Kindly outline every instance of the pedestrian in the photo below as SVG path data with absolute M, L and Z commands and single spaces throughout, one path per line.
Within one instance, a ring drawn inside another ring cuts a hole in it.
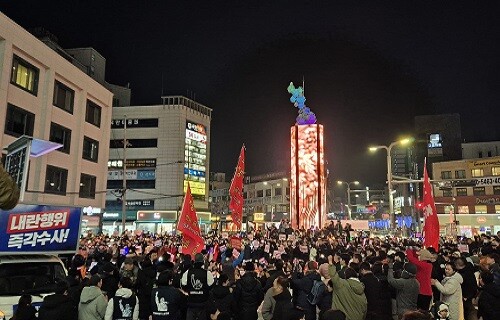
M 406 255 L 409 262 L 413 264 L 417 267 L 416 278 L 420 286 L 417 304 L 418 309 L 425 310 L 429 310 L 431 304 L 433 292 L 432 291 L 431 281 L 432 267 L 433 269 L 432 263 L 433 259 L 435 262 L 435 256 L 431 252 L 426 249 L 422 249 L 418 251 L 411 249 L 406 249 Z
M 417 268 L 414 264 L 409 263 L 405 263 L 402 270 L 400 279 L 395 279 L 393 269 L 393 264 L 392 262 L 389 263 L 388 278 L 388 282 L 392 287 L 396 289 L 396 297 L 397 313 L 400 318 L 408 311 L 412 311 L 417 310 L 417 306 L 418 296 L 420 291 L 420 287 L 419 282 L 415 279 Z
M 132 288 L 133 284 L 131 279 L 126 277 L 122 277 L 119 282 L 117 291 L 114 297 L 110 299 L 107 305 L 105 317 L 105 320 L 139 320 L 139 301 L 136 295 L 132 292 Z
M 150 307 L 152 314 L 152 320 L 182 320 L 182 310 L 186 307 L 187 295 L 178 288 L 174 288 L 172 284 L 174 277 L 172 270 L 167 270 L 160 273 L 156 282 L 157 287 L 152 290 L 151 297 Z
M 477 282 L 474 269 L 471 263 L 467 262 L 465 258 L 462 257 L 455 259 L 454 264 L 457 271 L 463 278 L 463 283 L 461 284 L 463 301 L 464 311 L 464 318 L 467 320 L 472 320 L 477 319 L 476 310 L 473 304 L 473 300 L 476 296 L 478 291 Z
M 17 308 L 11 320 L 35 320 L 37 319 L 36 315 L 37 311 L 35 307 L 32 304 L 32 296 L 28 294 L 22 294 L 19 299 Z
M 183 273 L 181 280 L 181 285 L 188 294 L 187 303 L 187 320 L 205 320 L 207 316 L 205 308 L 209 297 L 210 288 L 214 283 L 214 279 L 212 273 L 203 269 L 204 263 L 204 257 L 201 253 L 195 254 L 195 260 L 193 266 L 188 270 Z
M 450 313 L 450 320 L 464 320 L 463 305 L 463 301 L 461 285 L 463 282 L 462 276 L 458 273 L 456 271 L 454 264 L 449 261 L 445 266 L 445 278 L 440 282 L 435 279 L 431 279 L 431 284 L 435 286 L 441 293 L 441 297 L 440 301 L 448 304 Z
M 263 290 L 260 282 L 256 277 L 254 264 L 250 262 L 246 264 L 241 278 L 237 280 L 233 294 L 236 308 L 235 312 L 237 320 L 257 320 L 258 317 L 257 310 L 263 300 L 264 296 Z
M 333 258 L 330 254 L 328 257 L 329 269 L 329 273 L 333 286 L 332 309 L 341 310 L 349 320 L 364 320 L 367 312 L 367 300 L 364 291 L 364 285 L 359 280 L 355 271 L 350 268 L 345 269 L 345 278 L 341 279 L 338 274 L 336 268 L 333 263 Z
M 134 259 L 130 257 L 126 257 L 124 261 L 119 272 L 119 274 L 120 278 L 125 277 L 130 278 L 134 287 L 135 287 L 139 271 L 139 267 L 135 264 Z
M 102 279 L 102 285 L 101 290 L 106 296 L 108 300 L 112 299 L 115 295 L 115 294 L 118 289 L 118 284 L 119 280 L 117 278 L 117 272 L 116 268 L 113 263 L 109 262 L 105 262 L 101 270 L 100 275 Z
M 215 306 L 221 312 L 226 312 L 230 313 L 233 307 L 233 300 L 232 289 L 229 285 L 229 277 L 225 274 L 221 274 L 219 277 L 217 285 L 216 285 L 211 289 L 210 294 L 209 303 Z
M 43 302 L 39 310 L 38 315 L 38 320 L 78 320 L 78 310 L 72 299 L 68 294 L 69 285 L 65 280 L 60 280 L 56 282 L 54 294 L 44 297 Z
M 315 281 L 321 281 L 321 277 L 317 271 L 318 267 L 316 261 L 308 261 L 304 268 L 304 272 L 294 272 L 292 275 L 292 288 L 294 292 L 295 300 L 295 305 L 300 309 L 304 311 L 306 320 L 316 320 L 316 305 L 312 305 L 308 300 L 308 296 L 311 292 Z
M 496 320 L 500 319 L 500 290 L 499 286 L 494 283 L 494 276 L 491 272 L 487 271 L 481 271 L 479 278 L 479 283 L 481 287 L 481 292 L 479 296 L 478 303 L 478 310 L 477 314 L 478 318 L 482 318 L 484 320 Z
M 304 312 L 300 310 L 295 309 L 292 303 L 292 297 L 289 290 L 289 283 L 287 278 L 281 276 L 275 279 L 273 286 L 275 305 L 273 312 L 272 320 L 286 320 L 299 319 L 304 316 Z
M 87 286 L 83 288 L 80 298 L 80 301 L 78 309 L 78 320 L 103 320 L 105 316 L 106 312 L 107 304 L 107 300 L 105 296 L 100 289 L 102 285 L 102 278 L 98 275 L 93 275 L 90 279 Z

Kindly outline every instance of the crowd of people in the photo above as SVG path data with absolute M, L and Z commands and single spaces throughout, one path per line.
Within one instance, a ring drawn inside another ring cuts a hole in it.
M 225 237 L 216 231 L 205 236 L 205 248 L 199 253 L 193 255 L 182 252 L 182 237 L 178 235 L 135 233 L 127 232 L 119 236 L 95 235 L 81 238 L 79 252 L 67 261 L 68 277 L 56 282 L 54 294 L 45 297 L 38 313 L 31 305 L 31 296 L 23 295 L 13 319 L 68 320 L 165 320 L 176 319 L 199 320 L 211 319 L 266 320 L 330 320 L 334 319 L 365 320 L 416 319 L 485 320 L 500 319 L 500 250 L 498 236 L 479 235 L 473 238 L 441 239 L 439 250 L 423 247 L 419 238 L 371 237 L 367 234 L 351 232 L 338 222 L 317 230 L 294 230 L 284 221 L 278 226 L 241 233 L 234 237 Z

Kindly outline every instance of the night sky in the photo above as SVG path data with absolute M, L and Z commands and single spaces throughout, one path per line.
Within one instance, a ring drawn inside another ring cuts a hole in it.
M 498 121 L 500 114 L 500 10 L 496 1 L 455 1 L 451 2 L 431 1 L 211 1 L 139 1 L 5 0 L 0 3 L 0 10 L 25 28 L 43 27 L 57 36 L 63 48 L 94 46 L 107 60 L 106 81 L 124 86 L 129 82 L 132 89 L 132 105 L 159 104 L 162 91 L 166 95 L 186 95 L 213 109 L 211 157 L 211 171 L 223 171 L 232 176 L 242 142 L 247 146 L 247 173 L 252 174 L 289 170 L 289 132 L 297 113 L 286 90 L 290 80 L 297 85 L 305 79 L 306 103 L 325 127 L 328 167 L 334 179 L 358 180 L 371 185 L 385 183 L 385 153 L 369 154 L 366 148 L 371 144 L 387 144 L 412 131 L 415 114 L 461 113 L 462 137 L 468 141 L 488 141 L 500 139 Z

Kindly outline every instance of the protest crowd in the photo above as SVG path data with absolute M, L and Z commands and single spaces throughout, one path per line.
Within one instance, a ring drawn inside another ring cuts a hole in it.
M 164 320 L 177 319 L 199 320 L 212 319 L 264 320 L 297 319 L 316 320 L 347 319 L 351 320 L 376 319 L 440 319 L 461 320 L 478 319 L 487 320 L 500 319 L 500 252 L 498 236 L 479 235 L 473 238 L 441 239 L 438 253 L 432 248 L 423 248 L 419 238 L 371 237 L 364 233 L 350 231 L 348 226 L 333 222 L 323 229 L 309 230 L 292 230 L 286 220 L 278 225 L 225 237 L 216 232 L 204 235 L 204 247 L 201 252 L 193 255 L 182 253 L 182 236 L 126 232 L 120 236 L 92 235 L 81 238 L 79 252 L 66 262 L 69 276 L 56 282 L 55 294 L 46 296 L 38 313 L 39 320 L 77 319 L 81 320 L 142 319 Z M 36 319 L 35 310 L 30 306 L 31 296 L 23 295 L 14 320 Z

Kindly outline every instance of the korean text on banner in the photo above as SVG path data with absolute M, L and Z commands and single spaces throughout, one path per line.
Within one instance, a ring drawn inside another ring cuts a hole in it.
M 201 252 L 204 248 L 204 239 L 202 238 L 195 209 L 190 187 L 189 182 L 187 186 L 187 191 L 184 200 L 181 215 L 178 220 L 177 229 L 182 232 L 182 249 L 183 253 L 193 255 Z
M 0 237 L 0 252 L 7 253 L 45 252 L 62 253 L 75 253 L 78 246 L 82 210 L 81 208 L 48 206 L 24 205 L 18 205 L 13 210 L 7 211 L 0 210 L 0 228 L 5 237 Z

